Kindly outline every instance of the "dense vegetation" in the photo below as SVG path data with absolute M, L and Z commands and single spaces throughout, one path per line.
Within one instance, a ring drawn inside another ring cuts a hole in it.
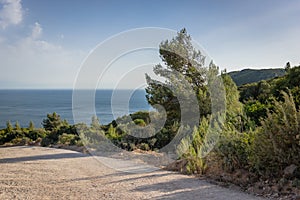
M 23 128 L 17 123 L 13 126 L 9 121 L 6 128 L 0 131 L 0 144 L 10 143 L 19 144 L 31 144 L 40 143 L 43 147 L 55 144 L 78 145 L 89 144 L 93 147 L 106 149 L 105 141 L 109 140 L 117 146 L 130 151 L 137 149 L 148 150 L 158 150 L 170 143 L 177 133 L 182 122 L 181 116 L 199 109 L 201 114 L 196 119 L 197 126 L 191 126 L 195 123 L 185 122 L 184 129 L 191 133 L 192 137 L 182 139 L 177 148 L 178 158 L 181 163 L 177 169 L 186 173 L 197 173 L 204 174 L 212 170 L 216 175 L 225 172 L 231 173 L 241 170 L 251 175 L 246 182 L 252 184 L 259 180 L 271 180 L 276 184 L 286 185 L 290 184 L 295 188 L 300 188 L 300 76 L 300 66 L 291 67 L 287 64 L 284 76 L 243 85 L 238 88 L 229 75 L 225 73 L 220 74 L 218 69 L 212 62 L 207 69 L 203 66 L 205 58 L 200 52 L 194 49 L 191 42 L 191 38 L 183 28 L 173 40 L 163 41 L 160 46 L 160 53 L 163 63 L 155 66 L 153 71 L 158 75 L 166 78 L 166 82 L 162 83 L 153 80 L 146 74 L 148 85 L 146 89 L 148 102 L 154 106 L 158 104 L 163 106 L 166 111 L 166 122 L 162 128 L 154 126 L 151 120 L 161 120 L 161 115 L 156 112 L 145 112 L 141 111 L 130 115 L 121 117 L 107 125 L 101 125 L 97 117 L 93 117 L 91 125 L 81 124 L 70 125 L 56 113 L 50 114 L 43 121 L 43 128 L 35 128 L 32 121 L 27 128 Z M 211 103 L 211 95 L 208 88 L 209 78 L 213 74 L 222 78 L 226 94 L 226 119 L 223 124 L 213 130 L 209 129 L 209 124 L 212 118 Z M 179 84 L 176 80 L 177 76 L 171 76 L 175 72 L 179 72 L 187 81 L 196 95 L 198 105 L 190 104 L 188 108 L 181 108 L 180 101 L 174 93 L 185 93 L 185 87 L 172 87 L 173 83 Z M 210 131 L 219 131 L 219 138 L 218 142 L 207 156 L 202 156 L 206 146 L 205 138 Z M 155 135 L 145 138 L 138 135 L 145 134 L 158 131 Z
M 77 145 L 81 146 L 80 138 L 77 133 L 75 125 L 70 125 L 66 120 L 62 120 L 58 114 L 52 113 L 53 114 L 48 114 L 46 119 L 44 119 L 42 124 L 44 128 L 35 128 L 33 123 L 31 121 L 28 127 L 22 127 L 22 129 L 17 121 L 14 126 L 8 121 L 5 129 L 0 130 L 0 145 L 15 145 L 13 144 L 20 145 L 38 145 L 47 146 L 55 144 Z
M 238 86 L 242 86 L 240 85 L 247 84 L 257 82 L 264 80 L 267 80 L 278 77 L 281 77 L 285 75 L 285 70 L 283 69 L 244 69 L 240 71 L 233 71 L 228 73 L 236 84 Z

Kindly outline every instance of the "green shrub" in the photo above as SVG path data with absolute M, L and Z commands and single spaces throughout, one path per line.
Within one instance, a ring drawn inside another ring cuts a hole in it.
M 245 109 L 245 111 L 248 117 L 250 117 L 251 120 L 255 121 L 256 124 L 260 124 L 260 120 L 261 118 L 265 118 L 266 116 L 267 111 L 268 107 L 267 105 L 263 104 L 260 102 L 256 100 L 251 100 L 247 102 L 246 102 L 244 107 Z
M 58 143 L 61 144 L 72 145 L 76 145 L 79 140 L 80 140 L 79 136 L 72 134 L 67 134 L 65 133 L 59 136 L 59 138 Z
M 130 114 L 131 119 L 134 121 L 137 120 L 135 119 L 142 120 L 145 124 L 149 124 L 150 122 L 149 112 L 147 111 L 138 111 L 140 112 L 136 112 L 132 114 Z
M 221 159 L 221 163 L 224 170 L 232 172 L 233 171 L 237 169 L 247 168 L 248 166 L 248 160 L 250 151 L 250 147 L 252 142 L 254 138 L 254 132 L 250 131 L 248 133 L 242 132 L 244 133 L 240 133 L 234 130 L 228 131 L 227 129 L 220 138 L 220 139 L 217 146 L 216 146 L 215 150 L 217 154 Z
M 135 119 L 134 122 L 136 125 L 143 126 L 143 127 L 147 125 L 146 124 L 143 119 Z
M 38 138 L 42 138 L 46 137 L 47 133 L 44 129 L 40 128 L 41 129 L 34 129 L 29 131 L 26 135 L 27 137 L 34 141 L 38 139 Z
M 207 135 L 207 131 L 209 126 L 208 121 L 207 119 L 203 117 L 200 124 L 199 128 L 194 127 L 192 131 L 192 138 L 188 137 L 182 139 L 177 149 L 177 153 L 180 159 L 183 159 L 187 161 L 185 166 L 183 167 L 186 169 L 182 169 L 180 170 L 190 174 L 196 173 L 200 174 L 204 174 L 207 168 L 205 160 L 202 156 L 204 144 L 204 136 Z M 190 127 L 186 127 L 187 131 L 189 131 Z
M 106 135 L 109 139 L 114 140 L 118 140 L 122 137 L 119 133 L 118 135 L 117 128 L 113 127 L 113 126 L 111 123 L 106 133 Z
M 138 145 L 138 148 L 145 151 L 149 151 L 150 149 L 149 145 L 146 143 L 140 143 L 142 144 Z
M 271 176 L 279 176 L 283 173 L 284 168 L 292 164 L 300 166 L 300 112 L 296 108 L 291 92 L 288 93 L 282 92 L 284 102 L 275 101 L 274 111 L 272 112 L 269 111 L 266 119 L 261 122 L 262 126 L 255 138 L 254 143 L 252 148 L 251 159 L 251 163 L 253 167 L 256 171 L 262 175 Z
M 32 141 L 30 139 L 26 137 L 21 137 L 23 138 L 19 137 L 14 139 L 10 142 L 13 144 L 18 145 L 26 145 L 30 143 Z
M 53 144 L 54 144 L 54 143 L 53 139 L 49 138 L 50 137 L 47 137 L 43 138 L 41 142 L 41 146 L 45 147 L 50 145 Z
M 129 146 L 130 148 L 128 149 L 132 151 L 137 149 L 136 145 L 134 143 L 130 143 Z

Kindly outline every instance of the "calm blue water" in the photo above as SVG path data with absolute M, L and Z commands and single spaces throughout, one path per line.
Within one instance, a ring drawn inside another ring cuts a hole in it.
M 42 120 L 45 119 L 47 114 L 55 112 L 59 114 L 62 119 L 66 119 L 69 123 L 73 124 L 74 123 L 72 111 L 72 90 L 0 90 L 0 129 L 6 127 L 6 123 L 9 119 L 14 124 L 17 120 L 22 126 L 27 127 L 31 119 L 37 127 L 41 127 Z M 121 116 L 129 110 L 129 114 L 141 110 L 149 110 L 150 108 L 146 100 L 144 90 L 136 90 L 131 97 L 129 103 L 123 97 L 128 95 L 132 91 L 126 90 L 119 91 L 114 104 L 114 113 L 117 117 Z M 101 124 L 106 124 L 110 122 L 114 119 L 111 107 L 111 102 L 112 90 L 97 90 L 95 98 L 95 105 L 96 113 L 100 120 Z

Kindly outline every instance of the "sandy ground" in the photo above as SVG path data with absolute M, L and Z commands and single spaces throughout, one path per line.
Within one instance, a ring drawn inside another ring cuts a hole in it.
M 209 199 L 216 200 L 221 199 L 239 200 L 262 199 L 240 192 L 240 191 L 221 187 L 196 178 L 195 177 L 182 175 L 177 173 L 160 170 L 147 173 L 129 173 L 116 171 L 107 167 L 93 157 L 88 155 L 68 150 L 37 147 L 9 147 L 5 148 L 0 148 L 0 199 L 103 199 L 179 199 Z

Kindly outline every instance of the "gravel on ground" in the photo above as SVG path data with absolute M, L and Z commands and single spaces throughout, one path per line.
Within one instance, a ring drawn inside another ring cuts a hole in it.
M 222 200 L 226 199 L 235 200 L 257 200 L 262 198 L 253 196 L 234 189 L 225 188 L 212 184 L 207 181 L 169 171 L 159 170 L 146 173 L 132 173 L 117 171 L 106 166 L 90 155 L 68 150 L 51 148 L 21 146 L 17 147 L 10 147 L 0 148 L 0 199 L 101 199 L 132 199 L 136 200 L 143 199 L 190 199 L 194 200 L 199 199 Z

